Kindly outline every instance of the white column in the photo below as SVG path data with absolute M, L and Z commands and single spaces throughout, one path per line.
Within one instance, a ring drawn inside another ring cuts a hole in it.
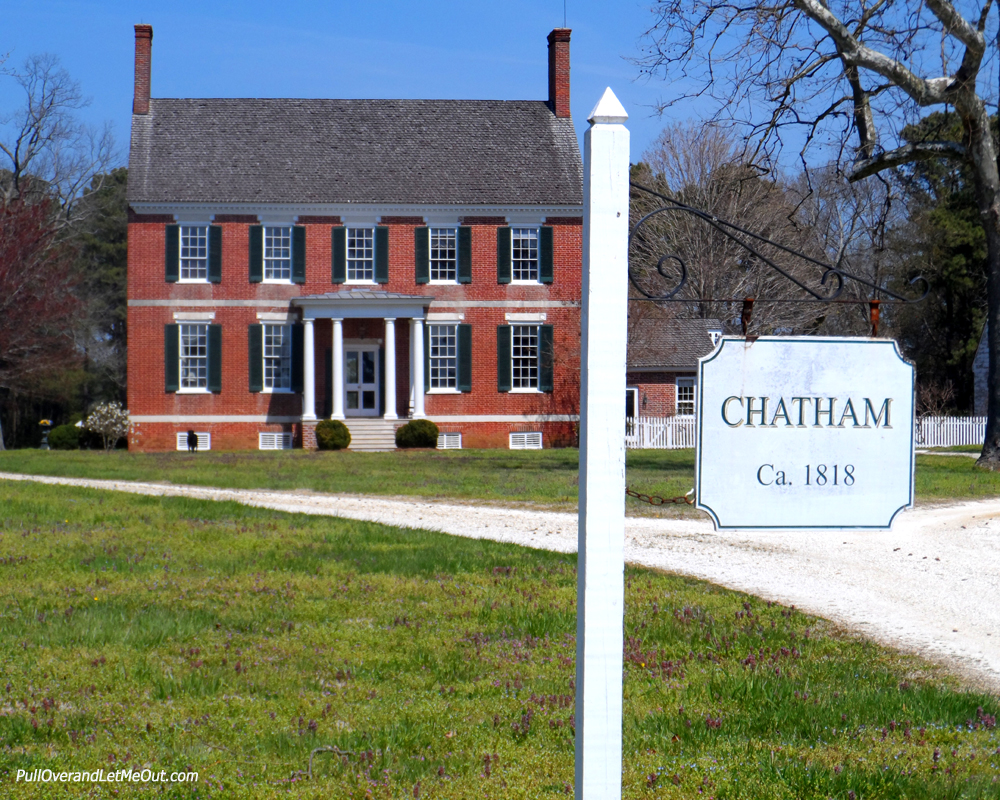
M 396 360 L 395 337 L 395 318 L 385 318 L 385 388 L 386 396 L 384 400 L 385 410 L 384 419 L 398 420 L 396 405 Z
M 575 791 L 577 800 L 620 800 L 622 779 L 622 709 L 625 477 L 624 407 L 626 352 L 629 156 L 629 133 L 624 124 L 627 114 L 609 87 L 590 115 L 584 142 L 584 216 L 583 235 L 580 474 L 579 487 Z
M 314 330 L 314 320 L 310 318 L 303 318 L 304 330 L 304 349 L 303 392 L 302 417 L 303 421 L 313 421 L 317 419 L 315 412 L 315 353 Z
M 408 349 L 409 359 L 409 394 L 407 415 L 412 418 L 415 400 L 414 379 L 414 334 L 415 320 L 411 318 L 409 321 L 409 345 Z
M 332 396 L 333 404 L 331 418 L 341 420 L 345 419 L 344 410 L 344 363 L 342 319 L 335 318 L 331 320 L 333 324 L 332 353 L 333 366 L 332 371 Z
M 423 339 L 424 329 L 424 321 L 416 318 L 413 322 L 413 390 L 414 398 L 413 419 L 425 418 L 424 394 L 424 343 Z

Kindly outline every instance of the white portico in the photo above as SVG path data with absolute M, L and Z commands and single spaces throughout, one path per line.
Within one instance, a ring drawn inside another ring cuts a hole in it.
M 302 421 L 317 421 L 317 378 L 316 373 L 317 329 L 319 321 L 329 320 L 332 325 L 330 336 L 330 362 L 325 381 L 331 419 L 380 416 L 388 420 L 398 419 L 397 396 L 397 322 L 409 321 L 409 415 L 416 419 L 425 417 L 424 398 L 424 323 L 428 306 L 434 297 L 404 294 L 368 289 L 355 289 L 296 298 L 291 303 L 302 309 L 304 363 Z

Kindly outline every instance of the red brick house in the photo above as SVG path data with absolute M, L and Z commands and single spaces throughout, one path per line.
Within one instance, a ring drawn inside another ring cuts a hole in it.
M 549 33 L 549 100 L 545 101 L 318 100 L 299 99 L 162 99 L 150 97 L 152 27 L 137 24 L 134 98 L 129 174 L 129 239 L 128 274 L 130 447 L 141 451 L 187 448 L 186 431 L 197 431 L 201 448 L 237 449 L 314 446 L 317 419 L 344 419 L 357 446 L 392 447 L 393 429 L 409 417 L 436 421 L 450 447 L 553 446 L 572 443 L 578 411 L 583 166 L 569 109 L 569 29 Z

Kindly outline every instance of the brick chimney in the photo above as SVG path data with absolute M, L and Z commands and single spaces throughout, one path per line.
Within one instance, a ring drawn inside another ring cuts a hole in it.
M 133 114 L 148 114 L 150 102 L 151 47 L 153 35 L 152 25 L 142 24 L 134 25 L 135 31 L 135 72 Z
M 548 36 L 548 49 L 549 103 L 556 117 L 570 117 L 570 67 L 569 48 L 571 29 L 565 28 L 554 28 Z

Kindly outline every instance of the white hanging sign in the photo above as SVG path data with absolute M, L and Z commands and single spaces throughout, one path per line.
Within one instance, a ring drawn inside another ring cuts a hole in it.
M 902 358 L 895 341 L 852 338 L 760 337 L 755 340 L 724 336 L 712 353 L 700 359 L 696 469 L 696 506 L 710 513 L 718 529 L 786 528 L 889 528 L 897 512 L 914 505 L 914 367 Z

